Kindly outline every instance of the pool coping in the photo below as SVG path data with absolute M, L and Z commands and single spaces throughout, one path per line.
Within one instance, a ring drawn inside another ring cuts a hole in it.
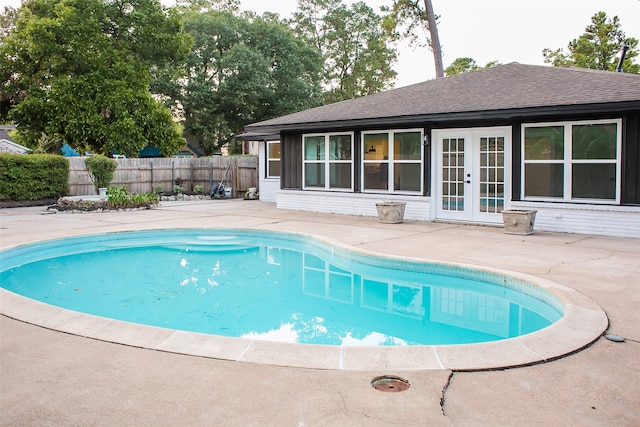
M 560 320 L 541 330 L 523 336 L 485 343 L 454 345 L 427 345 L 384 347 L 362 346 L 340 346 L 288 343 L 229 337 L 162 328 L 121 321 L 64 309 L 31 299 L 0 288 L 0 313 L 11 318 L 57 331 L 93 339 L 140 348 L 208 358 L 286 367 L 332 370 L 452 370 L 461 371 L 488 370 L 530 365 L 557 359 L 581 350 L 597 340 L 608 327 L 608 318 L 600 306 L 591 299 L 571 288 L 539 277 L 512 271 L 474 265 L 395 256 L 366 250 L 323 236 L 306 233 L 284 232 L 288 234 L 315 238 L 319 241 L 364 255 L 391 259 L 423 262 L 469 269 L 508 276 L 537 286 L 548 291 L 561 300 L 565 307 L 565 314 Z M 243 230 L 263 230 L 260 228 L 248 228 Z M 35 241 L 24 244 L 43 242 Z

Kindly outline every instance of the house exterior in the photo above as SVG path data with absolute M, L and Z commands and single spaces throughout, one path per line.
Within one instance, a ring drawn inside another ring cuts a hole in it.
M 242 139 L 260 141 L 260 199 L 277 203 L 277 208 L 357 215 L 376 215 L 376 202 L 394 200 L 406 202 L 405 219 L 502 225 L 501 211 L 505 209 L 537 209 L 535 230 L 640 238 L 640 75 L 572 68 L 535 66 L 512 63 L 504 65 L 434 80 L 381 93 L 316 108 L 246 126 Z
M 0 153 L 21 154 L 25 154 L 31 151 L 30 149 L 21 145 L 17 143 L 10 137 L 8 132 L 14 129 L 14 127 L 6 127 L 2 126 L 4 127 L 0 127 Z

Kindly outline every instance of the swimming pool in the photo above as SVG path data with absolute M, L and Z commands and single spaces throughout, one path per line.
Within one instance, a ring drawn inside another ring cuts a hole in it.
M 453 266 L 368 255 L 332 245 L 306 236 L 253 230 L 196 230 L 190 229 L 129 232 L 76 237 L 24 246 L 2 253 L 0 280 L 3 288 L 29 298 L 67 309 L 112 319 L 178 330 L 249 339 L 296 343 L 349 346 L 394 346 L 467 344 L 507 339 L 535 332 L 559 320 L 564 312 L 564 303 L 552 293 L 519 279 L 491 272 Z
M 531 287 L 552 293 L 561 300 L 565 308 L 563 317 L 551 325 L 538 331 L 518 337 L 482 343 L 461 345 L 369 346 L 304 345 L 181 331 L 121 321 L 64 309 L 25 297 L 0 287 L 0 313 L 5 317 L 61 332 L 60 340 L 67 334 L 156 351 L 241 362 L 316 369 L 361 370 L 433 370 L 448 369 L 461 370 L 496 369 L 533 364 L 551 360 L 576 352 L 597 340 L 608 325 L 607 316 L 597 303 L 574 289 L 547 279 L 522 272 L 439 260 L 434 264 L 467 268 L 488 274 L 512 277 Z M 96 222 L 93 216 L 82 216 L 72 221 L 36 215 L 29 217 L 29 230 L 11 234 L 12 238 L 3 238 L 0 242 L 0 260 L 10 253 L 49 243 L 45 239 L 70 237 L 91 233 L 104 233 L 103 222 Z M 334 248 L 376 258 L 397 252 L 398 246 L 392 242 L 384 254 L 353 245 L 356 240 L 349 232 L 339 239 L 331 237 L 320 227 L 311 234 L 309 223 L 270 222 L 260 226 L 250 226 L 249 230 L 278 230 L 319 241 Z M 154 229 L 174 220 L 175 212 L 169 211 L 158 224 L 144 224 L 145 228 Z M 138 230 L 142 227 L 136 220 L 129 224 L 115 228 L 125 234 Z M 222 221 L 217 218 L 211 221 L 211 228 L 229 228 L 224 225 L 237 222 L 230 217 Z M 190 216 L 181 211 L 183 227 L 188 228 L 187 224 L 203 220 L 200 215 Z M 372 224 L 370 233 L 380 233 L 377 224 Z M 425 245 L 431 244 L 426 234 Z M 91 239 L 101 238 L 96 235 L 87 237 Z M 455 238 L 464 238 L 454 233 Z

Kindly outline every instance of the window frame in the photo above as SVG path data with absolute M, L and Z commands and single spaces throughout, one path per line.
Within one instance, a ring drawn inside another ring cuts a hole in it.
M 424 195 L 425 151 L 425 133 L 423 128 L 410 128 L 408 129 L 401 129 L 369 130 L 361 132 L 361 169 L 360 185 L 362 193 L 402 194 L 403 195 Z M 420 157 L 416 160 L 403 160 L 395 159 L 395 153 L 394 146 L 395 134 L 402 133 L 413 133 L 411 132 L 420 133 Z M 400 190 L 396 190 L 394 185 L 395 167 L 402 164 L 419 164 L 419 190 L 414 191 Z M 387 146 L 389 158 L 384 162 L 377 160 L 366 160 L 366 152 L 365 135 L 372 134 L 384 134 L 387 133 Z M 365 189 L 365 164 L 375 164 L 377 163 L 385 163 L 388 165 L 387 190 L 379 189 Z
M 533 123 L 523 124 L 521 128 L 521 148 L 522 158 L 520 195 L 522 201 L 537 201 L 600 204 L 620 204 L 621 196 L 622 135 L 622 118 L 608 119 L 572 121 Z M 616 124 L 616 159 L 573 159 L 572 155 L 573 141 L 573 126 L 590 125 L 597 125 L 600 124 Z M 615 197 L 611 199 L 585 198 L 573 197 L 572 177 L 574 164 L 614 164 L 616 169 Z M 564 142 L 562 159 L 526 160 L 526 130 L 530 128 L 553 127 L 559 127 L 563 127 Z M 559 164 L 563 165 L 562 197 L 534 196 L 526 196 L 525 192 L 526 184 L 526 164 Z
M 280 168 L 282 168 L 281 157 L 281 150 L 280 153 L 280 157 L 276 158 L 274 157 L 270 157 L 270 145 L 276 144 L 280 144 L 280 150 L 282 147 L 280 140 L 273 140 L 271 141 L 265 141 L 265 148 L 266 156 L 265 154 L 266 161 L 266 165 L 265 170 L 266 168 L 265 178 L 280 178 L 280 175 L 282 173 L 282 169 L 280 169 L 280 174 L 275 175 L 271 173 L 271 169 L 270 162 L 277 160 L 280 164 Z
M 350 192 L 354 192 L 354 131 L 349 132 L 336 132 L 314 133 L 302 134 L 302 189 L 312 191 Z M 332 136 L 349 136 L 350 140 L 350 160 L 331 160 L 330 155 L 330 141 Z M 350 178 L 350 187 L 331 187 L 331 164 L 349 164 L 351 169 Z M 320 160 L 307 160 L 305 154 L 305 139 L 308 137 L 324 137 L 324 159 Z M 324 164 L 324 187 L 316 186 L 307 186 L 306 181 L 306 164 Z

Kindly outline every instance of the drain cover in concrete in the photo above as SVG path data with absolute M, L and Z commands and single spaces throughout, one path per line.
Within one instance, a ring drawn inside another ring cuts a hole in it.
M 400 377 L 387 375 L 374 378 L 371 382 L 372 387 L 377 390 L 385 392 L 401 392 L 407 390 L 410 386 L 408 381 Z

